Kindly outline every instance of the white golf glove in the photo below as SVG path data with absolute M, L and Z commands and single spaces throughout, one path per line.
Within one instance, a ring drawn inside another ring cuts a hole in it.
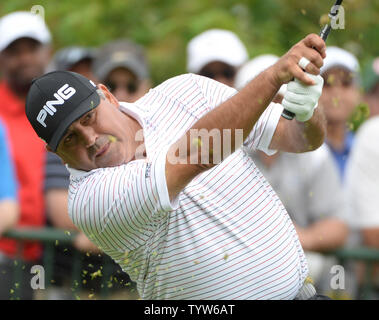
M 313 115 L 314 110 L 318 104 L 318 100 L 322 92 L 323 85 L 324 81 L 320 75 L 316 76 L 308 73 L 306 73 L 316 84 L 311 86 L 305 85 L 296 79 L 288 83 L 286 91 L 283 98 L 282 105 L 286 110 L 290 111 L 295 114 L 296 120 L 303 122 L 308 121 Z

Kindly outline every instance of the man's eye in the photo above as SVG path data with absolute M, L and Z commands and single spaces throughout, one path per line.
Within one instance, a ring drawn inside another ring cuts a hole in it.
M 65 137 L 64 142 L 66 144 L 70 143 L 71 142 L 73 138 L 73 134 L 69 134 L 69 135 Z
M 94 115 L 94 111 L 87 113 L 84 119 L 86 121 L 88 121 L 92 119 Z

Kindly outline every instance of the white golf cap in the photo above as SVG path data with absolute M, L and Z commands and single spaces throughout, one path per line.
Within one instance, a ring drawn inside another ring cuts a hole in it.
M 279 60 L 278 56 L 270 54 L 265 54 L 256 57 L 242 65 L 236 75 L 235 82 L 235 88 L 240 91 L 246 84 L 257 76 L 266 69 L 274 64 Z M 282 85 L 278 92 L 279 94 L 283 95 L 286 89 L 286 85 Z
M 346 69 L 357 75 L 360 69 L 359 63 L 356 57 L 351 53 L 345 50 L 338 47 L 331 46 L 326 48 L 326 57 L 324 60 L 324 64 L 320 71 L 321 74 L 332 68 L 337 67 L 345 68 Z
M 220 61 L 228 64 L 234 67 L 238 67 L 248 60 L 248 54 L 246 48 L 237 35 L 230 31 L 218 29 L 210 29 L 196 36 L 188 43 L 187 50 L 187 68 L 188 72 L 197 73 L 207 64 L 214 61 Z
M 0 19 L 0 52 L 6 48 L 13 42 L 21 38 L 30 38 L 38 41 L 44 44 L 51 42 L 51 35 L 43 19 L 38 15 L 30 12 L 24 11 L 19 11 L 8 14 Z

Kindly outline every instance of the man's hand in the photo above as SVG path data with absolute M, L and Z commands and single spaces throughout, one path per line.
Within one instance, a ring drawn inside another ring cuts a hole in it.
M 315 85 L 314 81 L 306 73 L 315 75 L 319 75 L 320 69 L 323 65 L 323 60 L 326 56 L 325 52 L 326 48 L 324 40 L 316 34 L 311 34 L 293 46 L 285 55 L 280 58 L 278 62 L 271 67 L 274 75 L 275 83 L 278 87 L 290 81 L 294 78 L 297 79 L 306 85 Z M 299 65 L 299 60 L 304 57 L 310 61 L 304 71 Z
M 298 79 L 296 79 L 288 84 L 282 103 L 283 106 L 286 110 L 290 111 L 296 115 L 296 120 L 303 122 L 308 121 L 313 115 L 314 109 L 317 107 L 319 98 L 322 92 L 323 85 L 324 81 L 320 75 L 316 76 L 308 73 L 305 74 L 317 84 L 311 86 L 305 85 L 301 83 Z

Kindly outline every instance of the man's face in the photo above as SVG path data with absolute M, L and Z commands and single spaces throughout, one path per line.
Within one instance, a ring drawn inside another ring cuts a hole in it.
M 42 75 L 49 61 L 50 55 L 50 48 L 47 46 L 42 44 L 35 40 L 28 38 L 21 38 L 12 43 L 0 53 L 0 67 L 5 77 L 11 86 L 16 90 L 20 92 L 28 90 L 33 79 Z
M 236 72 L 235 68 L 223 62 L 217 61 L 206 64 L 199 72 L 199 74 L 206 77 L 211 78 L 217 81 L 232 87 L 234 86 L 234 81 Z
M 136 75 L 127 69 L 122 67 L 115 69 L 111 71 L 104 82 L 105 84 L 115 97 L 120 101 L 130 102 L 134 102 L 144 95 L 150 87 L 146 86 L 144 82 L 137 79 Z
M 137 122 L 120 111 L 118 102 L 114 97 L 110 99 L 108 93 L 105 100 L 101 98 L 100 103 L 97 107 L 83 115 L 80 119 L 72 123 L 59 143 L 56 153 L 66 163 L 73 168 L 88 171 L 96 168 L 117 166 L 133 160 L 138 143 L 136 142 L 134 129 L 138 126 Z
M 355 107 L 359 104 L 361 97 L 360 93 L 354 81 L 352 73 L 350 71 L 340 68 L 333 68 L 324 73 L 324 85 L 322 94 L 320 98 L 319 102 L 323 107 L 326 118 L 329 124 L 340 123 L 346 123 L 353 111 Z

